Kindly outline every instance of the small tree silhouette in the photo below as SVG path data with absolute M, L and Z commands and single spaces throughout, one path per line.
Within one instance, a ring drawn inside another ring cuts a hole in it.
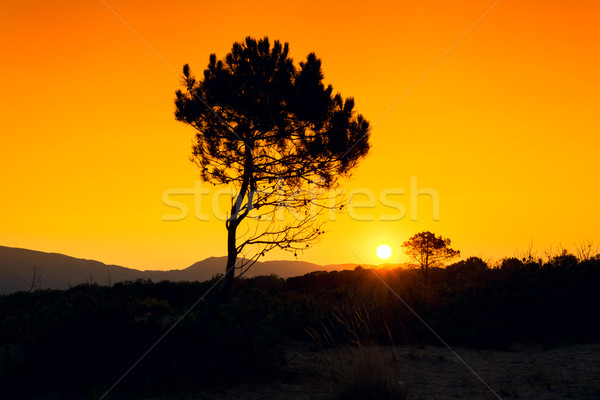
M 176 119 L 197 129 L 192 159 L 200 168 L 202 180 L 215 185 L 231 185 L 236 189 L 226 224 L 228 260 L 225 270 L 225 291 L 229 290 L 236 274 L 244 272 L 268 251 L 278 248 L 296 253 L 309 247 L 323 231 L 317 217 L 323 210 L 340 205 L 320 202 L 323 190 L 332 188 L 340 176 L 346 176 L 368 152 L 370 125 L 361 115 L 354 112 L 354 98 L 343 99 L 340 94 L 334 94 L 331 86 L 324 87 L 320 60 L 311 52 L 297 69 L 289 55 L 288 45 L 275 41 L 272 47 L 267 37 L 258 41 L 248 36 L 243 43 L 234 43 L 231 51 L 219 62 L 213 53 L 202 79 L 195 79 L 186 63 L 183 68 L 183 84 L 187 90 L 176 92 Z M 238 231 L 241 223 L 246 220 L 253 223 Z M 236 266 L 239 254 L 245 257 Z
M 445 262 L 455 257 L 460 255 L 460 251 L 450 248 L 451 241 L 447 238 L 443 238 L 428 231 L 425 231 L 412 236 L 409 240 L 404 242 L 402 246 L 405 253 L 413 260 L 419 264 L 422 270 L 425 282 L 428 282 L 428 273 L 430 268 L 440 266 Z

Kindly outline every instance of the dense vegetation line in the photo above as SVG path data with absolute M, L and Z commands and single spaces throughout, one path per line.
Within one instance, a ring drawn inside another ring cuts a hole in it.
M 283 280 L 275 275 L 236 280 L 232 296 L 215 311 L 198 307 L 132 373 L 124 385 L 174 386 L 227 384 L 233 380 L 267 380 L 276 376 L 286 361 L 281 346 L 293 340 L 326 347 L 360 343 L 384 344 L 435 343 L 435 339 L 384 285 L 374 273 L 378 274 L 449 343 L 470 346 L 500 348 L 516 341 L 552 344 L 600 340 L 600 295 L 597 289 L 600 279 L 600 258 L 582 260 L 566 253 L 544 262 L 509 258 L 493 269 L 479 258 L 470 258 L 443 268 L 432 268 L 426 283 L 419 269 L 371 270 L 358 267 L 354 270 L 313 273 Z M 130 365 L 211 285 L 211 281 L 201 283 L 136 281 L 105 286 L 80 285 L 64 291 L 42 290 L 0 296 L 0 385 L 12 391 L 86 390 L 110 385 Z

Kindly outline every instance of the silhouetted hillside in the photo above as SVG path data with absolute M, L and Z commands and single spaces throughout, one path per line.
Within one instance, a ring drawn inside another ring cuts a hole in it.
M 270 261 L 258 262 L 249 269 L 244 275 L 246 277 L 275 274 L 283 278 L 302 275 L 313 271 L 324 270 L 330 271 L 336 269 L 338 266 L 323 266 L 316 264 L 302 261 L 298 261 L 276 260 L 278 261 Z M 223 273 L 226 263 L 227 257 L 211 257 L 200 261 L 185 269 L 180 271 L 170 271 L 170 276 L 168 279 L 174 281 L 189 281 L 198 280 L 196 276 L 205 276 L 202 280 L 206 280 L 217 274 Z
M 19 291 L 27 291 L 32 288 L 37 289 L 65 289 L 83 283 L 95 283 L 101 285 L 105 285 L 140 279 L 157 282 L 167 280 L 175 282 L 184 281 L 204 281 L 224 272 L 227 257 L 211 257 L 196 263 L 187 268 L 180 270 L 158 271 L 143 271 L 115 265 L 107 265 L 98 261 L 76 258 L 56 253 L 49 253 L 25 249 L 0 246 L 0 294 L 4 294 Z M 329 271 L 339 269 L 339 266 L 331 265 L 326 266 L 300 261 L 283 261 L 274 261 L 257 262 L 244 276 L 249 277 L 264 275 L 275 274 L 283 278 L 301 275 L 314 271 L 321 270 Z
M 142 271 L 114 265 L 109 265 L 93 260 L 80 259 L 56 253 L 49 253 L 24 249 L 0 246 L 0 293 L 8 293 L 21 290 L 28 290 L 32 287 L 48 289 L 63 289 L 83 283 L 98 283 L 104 285 L 108 284 L 109 280 L 113 282 L 132 280 L 142 278 Z

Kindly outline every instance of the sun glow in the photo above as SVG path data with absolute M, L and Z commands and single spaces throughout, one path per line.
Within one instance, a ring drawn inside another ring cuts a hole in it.
M 377 246 L 375 251 L 378 258 L 384 261 L 387 260 L 392 256 L 393 252 L 391 246 L 385 243 L 382 243 Z

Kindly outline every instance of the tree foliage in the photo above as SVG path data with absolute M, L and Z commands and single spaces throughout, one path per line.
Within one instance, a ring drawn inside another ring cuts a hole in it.
M 404 242 L 402 246 L 406 254 L 421 267 L 426 282 L 428 279 L 429 268 L 441 266 L 447 261 L 455 257 L 460 255 L 460 251 L 450 248 L 451 242 L 449 238 L 444 238 L 428 231 L 424 231 L 412 236 L 408 241 Z
M 268 38 L 258 40 L 248 37 L 241 43 L 234 43 L 230 53 L 219 61 L 213 53 L 201 78 L 195 78 L 187 64 L 183 67 L 183 83 L 185 90 L 176 91 L 176 119 L 196 128 L 192 159 L 197 163 L 203 181 L 217 185 L 229 185 L 236 188 L 226 226 L 228 231 L 228 262 L 226 268 L 226 280 L 230 286 L 237 269 L 247 269 L 265 252 L 278 248 L 295 252 L 304 250 L 323 233 L 317 216 L 325 209 L 336 206 L 335 202 L 323 204 L 321 194 L 336 185 L 339 177 L 348 176 L 360 159 L 366 156 L 369 150 L 370 125 L 364 117 L 354 111 L 354 100 L 334 93 L 331 85 L 325 86 L 320 60 L 311 52 L 297 68 L 289 54 L 289 45 L 275 41 L 272 46 Z M 244 220 L 253 222 L 240 233 L 238 229 Z M 249 256 L 241 264 L 235 265 L 240 254 Z

